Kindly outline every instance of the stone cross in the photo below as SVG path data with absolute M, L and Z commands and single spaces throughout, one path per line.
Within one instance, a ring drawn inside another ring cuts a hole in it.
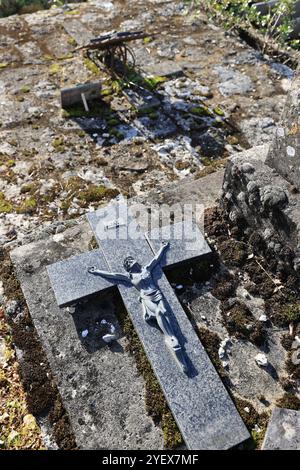
M 176 266 L 180 267 L 182 263 L 208 255 L 211 251 L 199 228 L 193 230 L 192 239 L 182 239 L 175 234 L 183 228 L 181 223 L 151 231 L 145 236 L 136 237 L 131 234 L 141 234 L 141 230 L 132 216 L 124 218 L 116 215 L 114 204 L 111 204 L 105 208 L 88 214 L 88 220 L 101 248 L 48 266 L 48 272 L 59 307 L 73 304 L 93 294 L 116 288 L 116 282 L 105 277 L 92 275 L 89 271 L 89 267 L 94 266 L 108 272 L 120 272 L 125 258 L 129 256 L 137 259 L 142 266 L 146 266 L 160 247 L 162 240 L 170 239 L 170 245 L 153 271 L 153 279 L 163 296 L 170 316 L 175 334 L 183 348 L 188 367 L 188 374 L 182 371 L 170 353 L 161 330 L 150 325 L 143 316 L 142 307 L 137 290 L 121 280 L 117 282 L 121 296 L 153 369 L 159 381 L 167 401 L 188 448 L 192 450 L 205 449 L 228 449 L 247 439 L 249 434 L 231 399 L 178 300 L 164 273 L 164 269 Z
M 292 184 L 299 190 L 300 188 L 300 119 L 299 115 L 300 97 L 300 70 L 298 69 L 290 90 L 287 97 L 285 106 L 281 121 L 277 128 L 275 137 L 266 160 L 266 163 L 271 167 L 277 170 L 279 174 Z

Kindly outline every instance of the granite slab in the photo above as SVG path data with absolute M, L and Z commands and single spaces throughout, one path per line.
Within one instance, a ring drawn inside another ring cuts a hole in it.
M 153 252 L 154 253 L 158 251 L 163 240 L 170 240 L 170 249 L 168 249 L 164 258 L 162 261 L 162 266 L 168 268 L 174 268 L 178 263 L 182 263 L 186 261 L 190 262 L 195 261 L 202 256 L 211 254 L 211 250 L 202 233 L 196 224 L 186 221 L 185 223 L 181 222 L 153 229 L 151 232 L 146 234 L 146 237 Z
M 153 273 L 154 280 L 163 293 L 172 315 L 176 333 L 184 346 L 191 373 L 187 375 L 180 371 L 176 362 L 167 348 L 161 331 L 144 321 L 138 293 L 134 288 L 120 283 L 119 289 L 125 305 L 164 393 L 174 417 L 180 429 L 188 448 L 192 450 L 211 449 L 228 449 L 242 442 L 248 438 L 249 434 L 230 397 L 180 304 L 160 266 L 158 266 Z M 103 209 L 88 214 L 88 219 L 95 235 L 103 250 L 106 259 L 111 271 L 122 272 L 123 261 L 126 256 L 132 255 L 142 264 L 148 263 L 153 256 L 153 252 L 142 233 L 138 237 L 139 229 L 130 215 L 125 223 L 109 229 L 109 237 L 103 236 L 102 228 L 105 221 L 114 219 L 117 214 L 112 204 Z M 128 237 L 134 233 L 136 237 Z
M 107 270 L 108 266 L 102 251 L 103 250 L 99 249 L 72 257 L 67 260 L 61 261 L 47 266 L 47 270 L 56 299 L 58 305 L 61 307 L 74 304 L 80 300 L 103 290 L 107 290 L 112 288 L 112 284 L 104 278 L 92 276 L 87 272 L 87 267 L 96 265 L 103 270 Z
M 272 413 L 262 447 L 263 450 L 300 450 L 300 411 L 281 408 L 275 408 Z

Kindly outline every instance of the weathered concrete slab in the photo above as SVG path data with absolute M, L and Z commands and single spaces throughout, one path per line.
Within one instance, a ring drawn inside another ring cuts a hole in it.
M 171 135 L 175 133 L 177 129 L 177 127 L 171 119 L 165 114 L 160 112 L 161 113 L 157 113 L 157 117 L 154 119 L 148 116 L 143 116 L 135 119 L 134 124 L 144 135 L 150 139 L 164 138 L 165 137 Z
M 71 19 L 73 20 L 68 20 L 63 23 L 64 28 L 69 35 L 75 39 L 78 46 L 83 46 L 89 43 L 89 42 L 93 37 L 94 36 L 92 32 L 86 28 L 83 24 L 83 23 L 76 19 Z
M 142 88 L 133 87 L 129 90 L 123 89 L 123 93 L 134 108 L 139 112 L 141 112 L 154 109 L 154 108 L 158 108 L 161 104 L 160 100 L 152 93 Z
M 111 283 L 102 278 L 90 276 L 87 271 L 87 267 L 96 265 L 105 270 L 109 269 L 101 249 L 99 249 L 69 258 L 68 260 L 55 263 L 48 266 L 47 271 L 50 278 L 51 284 L 54 291 L 57 302 L 60 307 L 66 306 L 70 304 L 74 304 L 83 297 L 87 297 L 100 291 L 100 290 L 111 289 Z
M 134 359 L 125 352 L 125 339 L 122 335 L 114 347 L 109 347 L 98 337 L 97 328 L 103 319 L 110 321 L 120 331 L 113 300 L 110 296 L 100 300 L 97 295 L 77 307 L 72 315 L 66 310 L 58 307 L 46 269 L 47 265 L 88 249 L 92 236 L 87 223 L 83 223 L 60 234 L 60 241 L 51 237 L 15 249 L 11 255 L 33 321 L 48 359 L 71 423 L 78 446 L 82 449 L 163 449 L 163 439 L 161 430 L 154 426 L 152 419 L 146 413 L 144 399 L 144 382 L 137 372 Z M 84 338 L 82 333 L 87 330 L 89 334 Z
M 263 450 L 300 450 L 300 412 L 295 410 L 275 408 L 270 419 L 264 441 L 262 447 Z
M 73 106 L 77 104 L 83 104 L 82 97 L 83 94 L 87 102 L 92 101 L 97 99 L 100 100 L 101 87 L 101 83 L 88 83 L 80 85 L 70 88 L 66 88 L 61 90 L 61 104 L 62 108 L 67 108 Z
M 222 169 L 199 179 L 187 179 L 183 181 L 166 185 L 158 191 L 157 189 L 148 192 L 144 195 L 139 196 L 134 199 L 138 202 L 145 204 L 167 204 L 171 206 L 179 204 L 178 205 L 182 206 L 185 204 L 202 204 L 204 209 L 215 206 L 222 193 L 222 187 L 224 176 L 224 170 Z
M 153 272 L 153 279 L 163 293 L 172 313 L 176 332 L 185 348 L 186 354 L 189 360 L 192 373 L 189 377 L 181 372 L 165 344 L 162 333 L 157 329 L 152 327 L 144 320 L 138 294 L 134 288 L 119 284 L 119 289 L 126 307 L 171 409 L 187 445 L 188 449 L 227 449 L 243 441 L 250 436 L 226 390 L 197 336 L 170 285 L 159 266 Z M 88 214 L 88 219 L 99 243 L 103 249 L 106 259 L 111 271 L 116 272 L 122 271 L 123 261 L 126 256 L 134 256 L 143 266 L 152 259 L 153 253 L 150 247 L 143 238 L 134 238 L 129 236 L 135 228 L 133 219 L 128 219 L 127 224 L 116 228 L 111 228 L 111 238 L 104 238 L 101 227 L 104 221 L 115 219 L 115 210 L 111 204 L 104 209 Z M 114 239 L 117 234 L 118 240 Z M 172 250 L 172 243 L 169 249 Z

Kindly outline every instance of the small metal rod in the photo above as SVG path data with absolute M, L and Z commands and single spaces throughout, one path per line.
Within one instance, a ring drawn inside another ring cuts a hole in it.
M 86 98 L 84 93 L 81 93 L 81 98 L 86 112 L 89 112 L 90 111 Z

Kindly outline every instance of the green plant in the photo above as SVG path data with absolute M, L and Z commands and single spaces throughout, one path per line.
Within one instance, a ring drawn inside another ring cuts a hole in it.
M 264 50 L 270 38 L 274 39 L 280 44 L 288 43 L 291 47 L 298 48 L 300 41 L 297 39 L 291 39 L 290 36 L 293 30 L 295 22 L 293 18 L 295 11 L 296 0 L 279 0 L 273 5 L 269 9 L 267 14 L 262 14 L 250 0 L 192 0 L 191 4 L 194 9 L 201 9 L 205 11 L 209 17 L 215 21 L 222 23 L 228 29 L 233 29 L 246 28 L 250 26 L 259 29 L 264 35 Z

